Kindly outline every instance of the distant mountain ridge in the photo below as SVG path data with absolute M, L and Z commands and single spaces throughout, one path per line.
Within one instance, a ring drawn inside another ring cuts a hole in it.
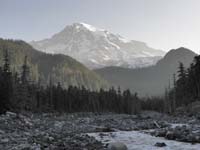
M 46 84 L 49 83 L 50 79 L 51 79 L 53 83 L 58 84 L 56 83 L 60 82 L 62 86 L 67 87 L 70 85 L 82 86 L 82 85 L 89 89 L 93 90 L 97 90 L 101 88 L 105 88 L 108 87 L 108 83 L 96 73 L 90 70 L 80 63 L 71 57 L 60 54 L 53 55 L 51 54 L 47 54 L 39 51 L 33 48 L 28 44 L 23 41 L 15 40 L 8 40 L 0 39 L 0 63 L 2 66 L 3 60 L 3 50 L 5 47 L 8 49 L 10 57 L 10 62 L 12 66 L 13 67 L 11 68 L 20 73 L 22 64 L 23 64 L 24 58 L 27 54 L 28 58 L 28 61 L 31 68 L 31 74 L 32 78 L 36 81 L 40 79 L 42 83 Z
M 141 42 L 132 40 L 128 40 L 119 35 L 114 34 L 107 31 L 103 29 L 99 29 L 91 25 L 83 23 L 74 23 L 74 24 L 66 26 L 62 31 L 54 35 L 50 38 L 39 41 L 34 41 L 30 43 L 33 47 L 37 49 L 48 53 L 63 54 L 68 55 L 74 58 L 82 63 L 88 67 L 92 69 L 96 68 L 100 68 L 108 66 L 119 66 L 127 68 L 133 68 L 149 66 L 155 64 L 166 52 L 148 47 L 144 42 Z
M 156 65 L 151 67 L 136 69 L 130 69 L 118 67 L 108 67 L 100 69 L 94 70 L 103 77 L 108 81 L 109 81 L 111 85 L 117 86 L 119 85 L 123 88 L 130 88 L 133 92 L 138 92 L 140 96 L 160 96 L 164 94 L 165 87 L 168 87 L 170 81 L 172 82 L 173 74 L 177 72 L 179 64 L 179 61 L 183 63 L 185 67 L 189 67 L 189 66 L 193 61 L 194 56 L 198 55 L 197 54 L 187 48 L 181 47 L 181 48 L 170 50 L 162 59 L 158 61 Z

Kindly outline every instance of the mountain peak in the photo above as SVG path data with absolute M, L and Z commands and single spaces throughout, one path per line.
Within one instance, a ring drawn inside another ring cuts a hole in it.
M 189 49 L 184 47 L 178 47 L 180 48 L 170 50 L 166 55 L 167 56 L 168 55 L 181 54 L 186 53 L 190 53 L 196 55 L 198 55 L 196 53 Z
M 164 57 L 164 58 L 160 60 L 157 64 L 164 66 L 162 65 L 164 64 L 169 64 L 167 65 L 171 64 L 172 66 L 176 64 L 178 63 L 176 62 L 186 62 L 184 63 L 186 66 L 187 68 L 192 61 L 194 57 L 194 56 L 198 55 L 196 53 L 189 49 L 184 47 L 180 47 L 180 48 L 170 50 Z
M 86 23 L 74 23 L 74 24 L 66 26 L 65 29 L 58 33 L 53 35 L 52 37 L 44 40 L 38 41 L 31 43 L 34 48 L 38 49 L 47 53 L 62 54 L 68 55 L 76 59 L 90 68 L 101 68 L 107 66 L 122 66 L 132 68 L 138 67 L 142 67 L 154 64 L 162 56 L 164 52 L 160 50 L 154 49 L 141 42 L 136 41 L 128 40 L 117 34 L 112 33 L 100 28 L 95 27 Z
M 81 29 L 79 28 L 84 29 L 91 31 L 91 32 L 102 31 L 106 31 L 103 29 L 97 28 L 89 24 L 82 22 L 78 23 L 74 23 L 71 25 L 77 29 Z

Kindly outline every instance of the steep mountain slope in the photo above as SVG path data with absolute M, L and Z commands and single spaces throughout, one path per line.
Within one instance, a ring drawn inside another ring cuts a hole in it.
M 138 92 L 140 96 L 155 96 L 162 95 L 164 92 L 165 86 L 166 88 L 169 84 L 170 80 L 172 81 L 173 74 L 176 73 L 179 65 L 179 62 L 181 62 L 186 66 L 184 67 L 188 67 L 191 62 L 192 62 L 194 57 L 196 54 L 190 50 L 182 47 L 181 48 L 169 51 L 165 56 L 163 59 L 162 59 L 154 66 L 138 69 L 129 69 L 117 67 L 108 67 L 100 69 L 97 69 L 96 72 L 100 74 L 103 77 L 110 82 L 110 84 L 117 86 L 119 85 L 123 87 L 124 88 L 129 88 L 133 91 L 134 91 Z
M 52 36 L 51 38 L 40 41 L 34 41 L 30 43 L 33 47 L 39 50 L 49 53 L 54 53 L 65 54 L 70 56 L 81 62 L 90 68 L 100 68 L 108 66 L 118 66 L 130 68 L 141 67 L 148 66 L 156 63 L 165 53 L 165 52 L 148 47 L 145 43 L 137 41 L 128 40 L 118 35 L 113 34 L 103 29 L 98 29 L 90 25 L 83 23 L 75 23 L 65 27 L 65 29 L 58 33 Z
M 101 87 L 106 87 L 108 83 L 95 73 L 91 71 L 71 57 L 59 54 L 54 55 L 41 52 L 34 49 L 29 45 L 25 42 L 21 41 L 6 40 L 0 39 L 0 62 L 2 65 L 3 53 L 3 49 L 7 48 L 9 51 L 10 58 L 12 66 L 12 68 L 20 72 L 21 67 L 23 63 L 25 55 L 27 55 L 28 56 L 29 64 L 31 67 L 31 74 L 34 79 L 34 80 L 38 80 L 40 78 L 43 82 L 45 85 L 52 77 L 52 81 L 55 83 L 60 82 L 63 86 L 67 87 L 69 85 L 76 85 L 80 86 L 83 85 L 88 88 L 93 89 L 98 89 Z

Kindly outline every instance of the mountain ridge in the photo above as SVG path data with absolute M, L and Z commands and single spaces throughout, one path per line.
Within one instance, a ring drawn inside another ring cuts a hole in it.
M 104 29 L 97 28 L 91 25 L 83 23 L 74 23 L 74 24 L 66 26 L 63 30 L 55 34 L 49 38 L 39 41 L 32 41 L 30 44 L 35 48 L 48 53 L 59 53 L 71 56 L 82 63 L 88 67 L 92 69 L 96 68 L 100 68 L 108 66 L 120 66 L 128 68 L 132 68 L 148 66 L 156 63 L 166 52 L 149 47 L 146 43 L 133 40 L 128 40 L 120 35 L 111 33 Z
M 139 92 L 140 97 L 141 96 L 160 96 L 164 94 L 165 88 L 169 86 L 169 82 L 174 83 L 172 82 L 173 74 L 177 73 L 179 62 L 182 62 L 186 68 L 193 62 L 193 59 L 197 54 L 190 50 L 186 48 L 180 47 L 182 48 L 174 49 L 170 50 L 161 60 L 159 60 L 155 66 L 145 67 L 147 68 L 130 69 L 119 67 L 108 67 L 94 70 L 103 77 L 108 81 L 109 81 L 111 85 L 118 86 L 120 85 L 123 89 L 129 88 L 134 92 Z
M 23 63 L 25 55 L 26 56 L 28 56 L 28 61 L 31 68 L 31 74 L 34 81 L 42 80 L 45 85 L 49 83 L 50 79 L 56 85 L 59 81 L 63 87 L 67 87 L 70 85 L 82 86 L 82 85 L 89 89 L 96 90 L 108 86 L 107 82 L 99 76 L 99 75 L 92 71 L 87 68 L 79 62 L 69 56 L 64 55 L 60 54 L 47 54 L 39 51 L 35 49 L 31 46 L 25 42 L 21 40 L 8 40 L 0 39 L 0 62 L 2 65 L 3 61 L 3 48 L 7 48 L 9 52 L 11 61 L 12 69 L 19 72 L 21 71 L 20 69 Z

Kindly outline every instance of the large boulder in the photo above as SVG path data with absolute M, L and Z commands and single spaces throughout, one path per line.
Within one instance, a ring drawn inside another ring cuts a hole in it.
M 128 150 L 127 146 L 123 143 L 119 142 L 114 142 L 116 143 L 110 143 L 108 146 L 108 150 Z
M 158 147 L 163 147 L 168 146 L 163 142 L 158 142 L 154 145 Z
M 174 131 L 167 131 L 165 138 L 169 139 L 170 140 L 175 140 L 176 137 L 175 136 L 173 132 Z

